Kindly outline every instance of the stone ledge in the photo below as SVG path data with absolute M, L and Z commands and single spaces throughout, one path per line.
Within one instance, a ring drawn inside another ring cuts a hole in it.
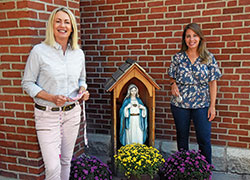
M 236 148 L 230 147 L 216 146 L 212 146 L 212 156 L 213 154 L 212 160 L 215 167 L 215 171 L 228 174 L 232 174 L 236 177 L 240 176 L 241 178 L 246 179 L 250 179 L 250 150 L 248 149 Z M 111 136 L 109 135 L 92 134 L 88 134 L 89 140 L 89 150 L 86 152 L 92 155 L 99 156 L 105 161 L 110 160 L 111 152 Z M 156 139 L 155 144 L 155 148 L 157 148 L 165 158 L 171 154 L 177 151 L 176 142 L 171 142 L 169 141 Z M 189 148 L 197 150 L 199 148 L 196 144 L 191 143 Z

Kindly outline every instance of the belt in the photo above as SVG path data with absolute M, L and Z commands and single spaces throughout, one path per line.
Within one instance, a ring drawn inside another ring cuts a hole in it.
M 138 114 L 130 114 L 130 116 L 139 116 L 139 112 Z
M 68 111 L 74 108 L 76 104 L 74 103 L 75 104 L 66 105 L 68 106 L 58 107 L 53 107 L 49 109 L 52 111 Z M 46 111 L 47 107 L 46 106 L 42 106 L 35 103 L 35 108 L 40 109 L 38 110 Z

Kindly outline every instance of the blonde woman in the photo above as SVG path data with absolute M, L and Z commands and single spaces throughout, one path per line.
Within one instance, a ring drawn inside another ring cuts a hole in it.
M 82 98 L 85 102 L 89 98 L 89 94 L 87 90 L 85 64 L 85 57 L 82 50 L 78 47 L 78 32 L 75 17 L 68 8 L 62 7 L 54 10 L 51 14 L 48 21 L 46 32 L 46 37 L 45 41 L 33 47 L 27 61 L 22 82 L 23 89 L 34 99 L 35 105 L 35 125 L 38 139 L 45 167 L 45 172 L 46 180 L 68 180 L 70 172 L 70 164 L 73 153 L 75 143 L 78 133 L 80 121 L 81 108 L 77 100 L 71 99 L 84 92 Z
M 178 150 L 184 149 L 188 151 L 190 122 L 192 118 L 195 128 L 197 141 L 202 154 L 205 156 L 207 161 L 211 164 L 211 144 L 210 140 L 211 132 L 211 122 L 215 117 L 216 113 L 215 106 L 217 90 L 217 80 L 222 76 L 214 56 L 206 49 L 203 34 L 198 24 L 194 23 L 190 23 L 185 28 L 182 37 L 182 46 L 180 52 L 174 55 L 169 70 L 170 82 L 172 95 L 171 102 L 171 110 L 175 121 L 177 136 L 177 142 Z

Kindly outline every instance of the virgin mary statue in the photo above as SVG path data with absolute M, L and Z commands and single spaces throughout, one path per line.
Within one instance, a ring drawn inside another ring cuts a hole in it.
M 122 145 L 130 144 L 134 143 L 138 143 L 142 144 L 145 143 L 147 136 L 147 110 L 143 103 L 139 97 L 138 88 L 135 84 L 130 84 L 128 88 L 126 97 L 125 97 L 121 108 L 120 109 L 120 141 Z

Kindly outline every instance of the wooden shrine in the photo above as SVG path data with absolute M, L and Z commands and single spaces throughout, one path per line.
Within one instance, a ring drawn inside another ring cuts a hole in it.
M 148 110 L 148 136 L 145 144 L 150 146 L 154 146 L 155 142 L 155 89 L 161 89 L 152 78 L 147 74 L 145 70 L 132 59 L 127 59 L 125 63 L 121 65 L 118 69 L 106 83 L 104 86 L 107 92 L 111 92 L 112 98 L 111 103 L 112 101 L 112 129 L 111 134 L 112 146 L 112 156 L 117 154 L 117 150 L 121 147 L 121 143 L 119 141 L 119 132 L 120 126 L 119 111 L 121 107 L 123 100 L 126 95 L 128 86 L 133 83 L 138 87 L 139 91 L 139 95 L 144 104 Z

